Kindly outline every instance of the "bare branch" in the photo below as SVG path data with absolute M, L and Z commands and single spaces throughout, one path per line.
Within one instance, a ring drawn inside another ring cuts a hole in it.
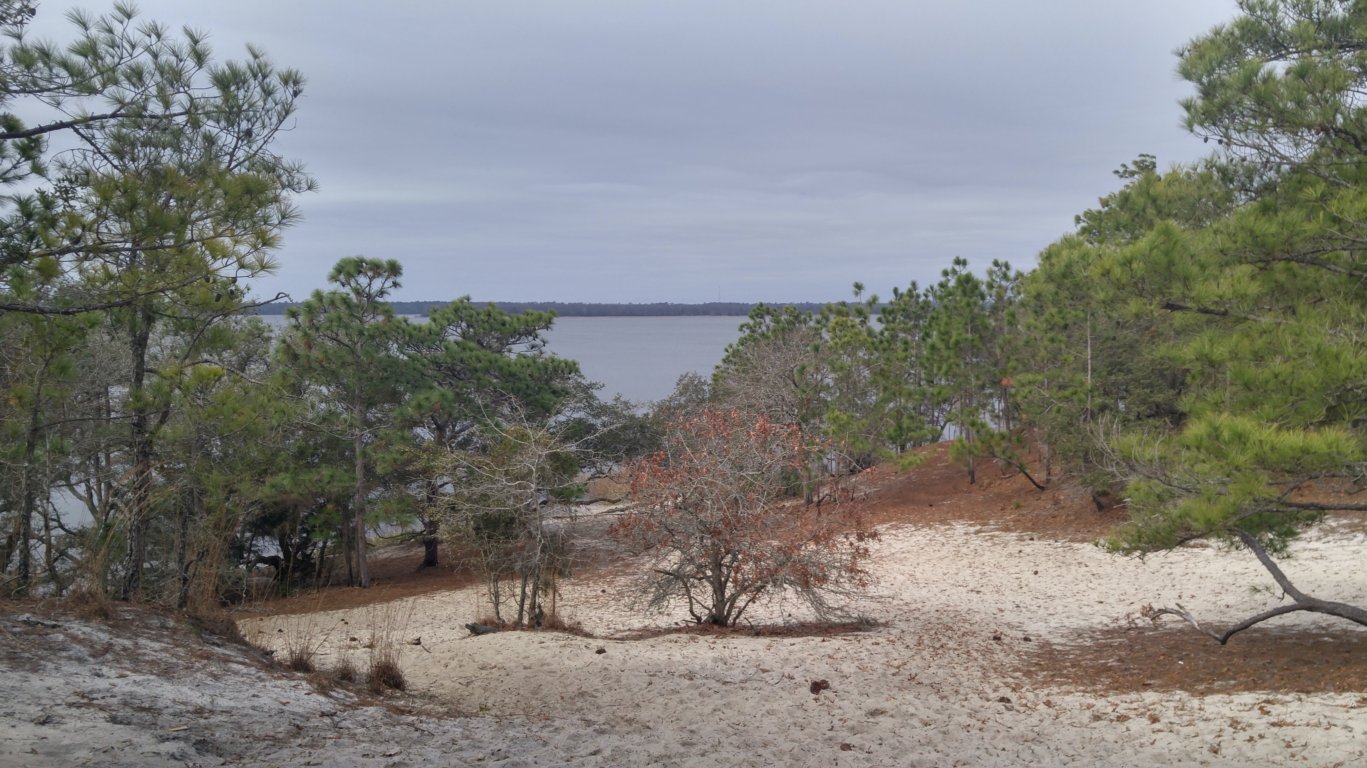
M 1217 632 L 1202 626 L 1192 614 L 1179 604 L 1174 608 L 1153 608 L 1147 605 L 1140 614 L 1154 621 L 1165 615 L 1176 616 L 1188 622 L 1195 628 L 1223 645 L 1233 636 L 1260 623 L 1279 616 L 1301 611 L 1329 615 L 1348 620 L 1367 627 L 1367 609 L 1339 602 L 1324 600 L 1307 595 L 1296 588 L 1255 537 L 1240 528 L 1234 532 L 1255 555 L 1288 597 L 1294 601 L 1290 604 L 1276 607 L 1239 621 L 1222 632 Z

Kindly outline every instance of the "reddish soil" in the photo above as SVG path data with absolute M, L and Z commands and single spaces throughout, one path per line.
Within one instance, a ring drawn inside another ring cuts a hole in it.
M 1024 658 L 1025 672 L 1042 683 L 1068 688 L 1101 691 L 1181 690 L 1197 694 L 1245 691 L 1302 692 L 1367 692 L 1367 632 L 1348 623 L 1330 630 L 1249 629 L 1222 646 L 1189 627 L 1154 628 L 1147 626 L 1099 631 L 1068 645 L 1034 642 Z M 1059 483 L 1041 492 L 1017 471 L 1004 469 L 992 460 L 979 460 L 976 483 L 970 484 L 964 467 L 949 460 L 947 445 L 924 449 L 922 464 L 906 471 L 882 465 L 852 478 L 855 495 L 869 525 L 896 523 L 919 525 L 966 523 L 984 528 L 1069 541 L 1095 541 L 1126 520 L 1123 506 L 1099 512 L 1085 489 Z M 469 570 L 444 566 L 419 570 L 423 550 L 417 544 L 386 548 L 370 564 L 375 584 L 371 589 L 335 588 L 267 602 L 259 607 L 273 613 L 303 613 L 361 606 L 460 587 L 475 581 Z
M 1116 629 L 1093 633 L 1066 647 L 1041 644 L 1027 658 L 1028 669 L 1036 679 L 1068 688 L 1103 691 L 1181 690 L 1196 694 L 1264 691 L 1288 694 L 1324 692 L 1367 693 L 1367 633 L 1347 623 L 1327 631 L 1254 628 L 1233 637 L 1225 647 L 1189 627 Z
M 372 579 L 372 586 L 366 589 L 343 586 L 329 587 L 314 591 L 306 591 L 286 597 L 267 599 L 252 607 L 257 611 L 272 614 L 300 614 L 362 607 L 420 595 L 460 588 L 475 582 L 478 578 L 467 566 L 452 564 L 444 547 L 440 554 L 438 567 L 420 568 L 424 555 L 421 543 L 407 543 L 387 546 L 373 550 L 368 564 Z
M 904 472 L 885 465 L 867 471 L 856 477 L 856 497 L 863 506 L 871 525 L 899 522 L 923 525 L 967 522 L 987 529 L 1029 534 L 1068 541 L 1093 541 L 1102 537 L 1127 519 L 1124 507 L 1114 507 L 1099 513 L 1086 490 L 1070 484 L 1056 483 L 1040 492 L 1021 473 L 988 459 L 977 460 L 976 482 L 971 484 L 965 466 L 951 461 L 947 443 L 921 450 L 922 464 Z
M 1104 691 L 1180 690 L 1199 694 L 1243 691 L 1310 692 L 1367 692 L 1367 632 L 1346 623 L 1333 629 L 1308 631 L 1254 628 L 1234 637 L 1224 647 L 1190 627 L 1135 627 L 1094 632 L 1067 646 L 1036 643 L 1025 658 L 1026 672 L 1042 682 L 1068 688 Z M 859 478 L 871 524 L 898 522 L 917 524 L 970 523 L 984 528 L 1072 541 L 1096 541 L 1127 520 L 1123 506 L 1099 512 L 1085 489 L 1063 484 L 1039 492 L 1019 472 L 1007 472 L 991 461 L 979 462 L 977 484 L 970 484 L 964 467 L 949 461 L 947 446 L 928 448 L 923 464 L 903 473 L 879 466 Z M 1338 495 L 1329 489 L 1320 489 L 1316 497 Z

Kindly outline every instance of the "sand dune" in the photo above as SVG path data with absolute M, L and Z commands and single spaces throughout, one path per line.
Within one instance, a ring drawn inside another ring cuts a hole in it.
M 1367 698 L 1357 694 L 1285 694 L 1271 692 L 1207 695 L 1155 691 L 1106 695 L 1040 683 L 1029 667 L 1038 644 L 1068 644 L 1095 628 L 1125 625 L 1145 603 L 1177 603 L 1218 625 L 1276 604 L 1269 578 L 1248 554 L 1213 548 L 1189 549 L 1141 560 L 1110 556 L 1092 546 L 955 525 L 885 528 L 877 553 L 878 585 L 855 609 L 880 623 L 868 632 L 808 637 L 676 634 L 633 640 L 609 639 L 639 628 L 675 624 L 683 612 L 646 615 L 633 602 L 628 572 L 563 582 L 560 614 L 599 637 L 589 638 L 550 632 L 507 632 L 472 638 L 462 625 L 486 613 L 478 587 L 425 595 L 378 607 L 245 620 L 244 632 L 269 646 L 303 630 L 321 637 L 322 664 L 347 654 L 364 666 L 369 629 L 378 622 L 414 645 L 400 643 L 403 667 L 414 690 L 461 710 L 535 736 L 522 747 L 500 742 L 508 764 L 711 766 L 1104 765 L 1355 765 L 1367 763 Z M 1367 570 L 1362 566 L 1363 534 L 1326 528 L 1299 542 L 1285 568 L 1303 590 L 1367 603 Z M 772 601 L 754 611 L 753 622 L 779 625 L 806 619 L 793 606 Z M 1330 626 L 1323 619 L 1299 615 L 1278 620 L 1285 625 Z M 815 680 L 827 680 L 829 689 L 812 694 Z

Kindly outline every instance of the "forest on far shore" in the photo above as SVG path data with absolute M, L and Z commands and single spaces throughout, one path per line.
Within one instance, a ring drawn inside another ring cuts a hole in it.
M 529 302 L 488 301 L 474 303 L 494 306 L 505 312 L 516 314 L 531 312 L 552 312 L 559 317 L 625 317 L 648 316 L 747 316 L 760 303 L 726 302 L 685 303 L 661 302 L 637 303 L 596 303 L 547 301 Z M 424 316 L 432 309 L 450 303 L 442 301 L 395 301 L 389 303 L 397 315 Z M 261 315 L 284 315 L 299 304 L 292 302 L 273 302 L 256 308 L 255 313 Z M 820 311 L 822 303 L 797 302 L 788 304 L 808 313 Z

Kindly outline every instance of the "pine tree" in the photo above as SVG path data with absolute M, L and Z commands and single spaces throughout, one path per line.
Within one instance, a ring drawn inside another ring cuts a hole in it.
M 1367 5 L 1321 0 L 1244 0 L 1242 17 L 1194 41 L 1183 52 L 1179 72 L 1197 86 L 1197 95 L 1184 103 L 1190 129 L 1217 142 L 1217 164 L 1238 207 L 1199 226 L 1183 227 L 1171 221 L 1156 221 L 1130 244 L 1101 255 L 1098 270 L 1131 313 L 1160 329 L 1159 353 L 1183 374 L 1179 422 L 1172 430 L 1144 424 L 1108 441 L 1117 467 L 1128 472 L 1133 522 L 1110 542 L 1117 550 L 1148 552 L 1207 536 L 1232 540 L 1250 548 L 1293 601 L 1213 634 L 1221 642 L 1264 619 L 1294 611 L 1323 612 L 1367 625 L 1367 610 L 1304 595 L 1290 583 L 1271 558 L 1306 526 L 1332 510 L 1367 511 L 1353 495 L 1367 484 L 1367 269 L 1361 244 L 1367 239 L 1367 115 L 1359 98 L 1367 84 Z M 1330 484 L 1350 493 L 1327 502 L 1304 494 L 1314 486 Z M 1157 611 L 1192 617 L 1178 608 Z
M 397 261 L 351 257 L 340 260 L 327 277 L 336 287 L 327 291 L 317 291 L 306 301 L 288 312 L 289 324 L 279 343 L 282 362 L 317 389 L 319 428 L 343 438 L 350 444 L 353 485 L 351 503 L 351 534 L 355 565 L 354 582 L 363 588 L 371 585 L 366 552 L 368 530 L 367 509 L 371 491 L 367 473 L 367 453 L 379 433 L 394 425 L 394 413 L 411 381 L 412 369 L 398 352 L 406 321 L 396 317 L 386 298 L 398 285 L 403 270 Z

